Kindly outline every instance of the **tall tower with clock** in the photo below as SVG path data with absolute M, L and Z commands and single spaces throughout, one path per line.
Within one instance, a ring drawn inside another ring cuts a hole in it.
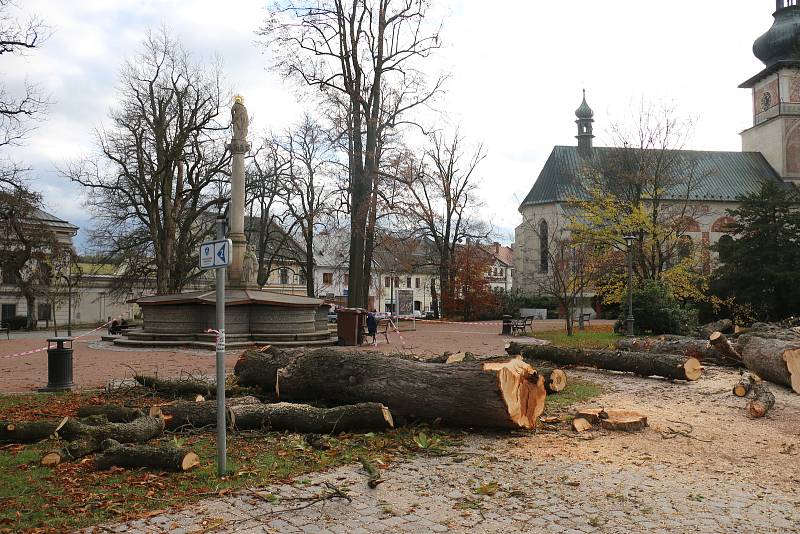
M 754 126 L 742 132 L 742 151 L 753 151 L 762 153 L 769 163 L 784 180 L 800 185 L 800 7 L 797 0 L 776 0 L 776 10 L 773 15 L 774 23 L 770 30 L 755 41 L 753 51 L 756 57 L 764 63 L 765 69 L 739 86 L 752 90 Z

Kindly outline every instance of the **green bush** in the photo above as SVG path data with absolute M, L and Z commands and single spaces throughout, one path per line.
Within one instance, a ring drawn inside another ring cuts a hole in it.
M 697 311 L 690 307 L 683 307 L 673 298 L 669 294 L 666 285 L 661 282 L 653 280 L 647 280 L 633 290 L 633 299 L 634 328 L 636 334 L 649 334 L 653 335 L 668 334 L 686 335 L 695 329 L 698 323 Z M 615 331 L 620 333 L 625 331 L 625 323 L 627 316 L 627 294 L 625 294 L 621 308 L 618 321 L 615 325 Z
M 504 315 L 510 315 L 514 317 L 518 317 L 521 308 L 548 309 L 548 318 L 558 318 L 558 301 L 554 297 L 544 296 L 531 296 L 526 294 L 517 287 L 508 291 L 501 289 L 495 289 L 494 291 L 498 304 L 497 317 Z
M 27 316 L 16 316 L 11 318 L 6 321 L 9 325 L 11 330 L 19 330 L 24 329 L 27 325 Z

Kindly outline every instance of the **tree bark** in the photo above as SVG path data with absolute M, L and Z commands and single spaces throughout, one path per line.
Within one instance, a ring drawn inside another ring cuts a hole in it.
M 755 418 L 763 417 L 774 405 L 775 401 L 775 397 L 764 382 L 755 382 L 752 389 L 753 393 L 753 399 L 749 402 L 747 407 L 749 415 Z
M 377 402 L 389 407 L 395 416 L 429 421 L 442 420 L 444 424 L 504 428 L 534 428 L 538 417 L 544 409 L 545 390 L 543 378 L 519 357 L 504 362 L 466 363 L 455 365 L 414 362 L 387 356 L 379 353 L 345 352 L 326 349 L 305 352 L 279 371 L 275 394 L 281 399 L 295 401 L 323 400 L 343 404 Z M 271 373 L 267 372 L 267 385 L 271 384 Z
M 748 334 L 739 337 L 739 345 L 742 356 L 742 360 L 746 367 L 765 380 L 791 388 L 796 393 L 800 393 L 800 340 L 794 341 L 759 337 L 755 335 Z
M 112 439 L 107 439 L 102 444 L 102 453 L 95 458 L 95 463 L 98 470 L 106 470 L 115 466 L 128 468 L 147 467 L 175 471 L 185 471 L 197 467 L 200 463 L 198 455 L 191 451 L 171 445 L 152 446 L 142 445 L 124 445 Z
M 245 404 L 232 406 L 227 410 L 230 423 L 235 429 L 245 430 L 288 431 L 294 432 L 327 434 L 358 431 L 382 431 L 394 427 L 393 419 L 388 408 L 378 403 L 364 403 L 326 408 L 319 408 L 302 404 L 280 403 L 272 404 Z
M 217 405 L 216 401 L 204 401 L 200 402 L 182 402 L 152 407 L 149 415 L 163 417 L 166 429 L 174 430 L 186 427 L 193 428 L 216 427 L 216 413 Z M 257 398 L 248 396 L 226 399 L 226 407 L 250 404 L 261 404 Z
M 737 349 L 727 338 L 723 332 L 716 331 L 709 335 L 709 342 L 711 346 L 725 358 L 729 361 L 738 365 L 742 365 L 742 359 L 741 355 Z
M 133 378 L 141 385 L 152 389 L 160 393 L 172 396 L 179 397 L 201 395 L 205 397 L 213 396 L 216 387 L 215 383 L 201 379 L 186 377 L 188 378 L 160 378 L 151 376 L 137 375 Z
M 88 405 L 77 408 L 77 417 L 82 418 L 101 415 L 105 417 L 109 422 L 122 423 L 130 422 L 145 415 L 143 411 L 137 408 L 128 407 L 116 405 Z
M 735 396 L 743 398 L 747 396 L 752 389 L 754 384 L 757 380 L 755 376 L 749 373 L 743 373 L 738 383 L 734 385 L 732 392 Z
M 713 322 L 703 325 L 700 329 L 700 333 L 705 336 L 709 336 L 715 332 L 720 332 L 724 334 L 733 334 L 735 330 L 735 326 L 732 320 L 728 319 L 723 319 L 718 321 Z
M 110 423 L 101 415 L 80 420 L 69 418 L 58 432 L 61 437 L 68 441 L 74 441 L 80 439 L 91 439 L 98 444 L 106 439 L 114 439 L 123 443 L 138 443 L 145 442 L 162 435 L 164 428 L 164 422 L 161 418 L 145 416 L 128 423 Z
M 43 440 L 48 439 L 64 421 L 62 420 L 54 421 L 34 421 L 30 422 L 20 421 L 0 421 L 0 442 L 19 443 L 31 443 Z
M 266 351 L 245 351 L 236 362 L 234 369 L 234 373 L 238 378 L 240 386 L 259 387 L 266 396 L 274 396 L 275 390 L 277 373 L 279 369 L 286 366 L 303 353 L 302 349 L 290 350 L 280 350 L 271 348 Z
M 591 409 L 584 409 L 577 411 L 576 418 L 582 418 L 594 425 L 598 425 L 602 428 L 607 430 L 624 431 L 638 431 L 648 426 L 647 417 L 639 413 L 630 410 L 612 409 L 606 410 L 603 408 L 595 408 Z
M 557 393 L 566 388 L 568 382 L 566 372 L 562 370 L 541 366 L 536 362 L 527 361 L 528 364 L 535 368 L 544 379 L 544 383 L 546 392 L 552 394 Z M 478 361 L 482 362 L 495 361 L 507 361 L 507 358 L 494 356 L 479 356 L 469 352 L 460 352 L 460 353 L 438 356 L 430 359 L 422 360 L 426 363 L 442 363 L 453 364 Z
M 580 349 L 547 345 L 525 345 L 518 348 L 524 358 L 539 359 L 549 361 L 559 365 L 576 365 L 616 371 L 630 372 L 645 377 L 657 375 L 666 378 L 680 380 L 696 380 L 701 376 L 702 370 L 700 363 L 696 358 L 667 354 L 655 354 L 646 353 L 621 351 Z

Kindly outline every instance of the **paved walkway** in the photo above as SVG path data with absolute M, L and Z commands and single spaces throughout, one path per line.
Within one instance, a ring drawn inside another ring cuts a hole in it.
M 470 435 L 462 448 L 451 455 L 422 457 L 396 465 L 383 472 L 384 483 L 372 490 L 367 487 L 365 474 L 355 465 L 300 479 L 296 482 L 205 501 L 149 519 L 106 527 L 114 532 L 172 532 L 287 533 L 448 532 L 661 533 L 800 532 L 800 397 L 775 386 L 776 406 L 765 419 L 753 420 L 745 417 L 745 401 L 730 395 L 737 373 L 712 367 L 698 383 L 686 384 L 597 371 L 570 371 L 571 378 L 587 378 L 608 388 L 595 406 L 636 408 L 649 416 L 650 428 L 633 434 L 598 431 L 577 435 L 564 428 L 514 435 Z M 337 492 L 348 497 L 318 499 Z

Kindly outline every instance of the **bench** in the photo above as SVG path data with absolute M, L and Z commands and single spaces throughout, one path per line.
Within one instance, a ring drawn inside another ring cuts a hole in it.
M 582 313 L 583 323 L 586 324 L 590 324 L 591 314 L 592 313 L 584 313 L 583 315 Z
M 511 327 L 512 331 L 512 335 L 525 334 L 528 328 L 530 329 L 530 333 L 533 333 L 532 323 L 533 321 L 533 317 L 523 317 L 518 319 L 512 319 Z
M 0 332 L 5 331 L 8 340 L 10 340 L 10 324 L 8 323 L 0 323 Z
M 385 338 L 388 345 L 389 343 L 388 333 L 390 321 L 389 319 L 380 319 L 378 323 L 376 333 L 373 337 L 373 343 L 377 342 L 376 341 L 377 335 L 383 335 Z M 368 329 L 366 323 L 364 323 L 361 335 L 362 344 L 369 335 Z

